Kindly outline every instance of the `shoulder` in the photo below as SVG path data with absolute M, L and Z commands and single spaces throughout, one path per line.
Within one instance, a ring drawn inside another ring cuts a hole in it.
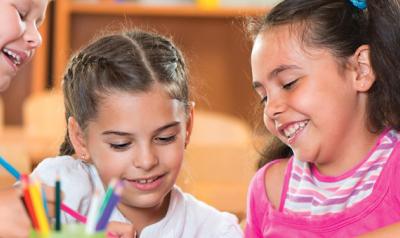
M 46 182 L 46 180 L 54 180 L 58 174 L 61 178 L 66 177 L 72 179 L 76 176 L 80 177 L 88 173 L 87 167 L 82 161 L 75 159 L 71 156 L 65 155 L 67 156 L 58 156 L 44 159 L 33 171 L 31 175 L 38 177 Z
M 282 190 L 284 182 L 285 174 L 289 161 L 289 159 L 279 159 L 268 163 L 258 170 L 254 176 L 250 184 L 248 198 L 248 202 L 253 203 L 256 201 L 263 205 L 270 204 L 274 207 L 276 207 L 275 205 L 279 203 Z
M 180 197 L 181 201 L 184 205 L 186 212 L 186 225 L 190 227 L 194 230 L 196 230 L 196 234 L 201 234 L 205 237 L 217 237 L 236 238 L 243 237 L 242 231 L 238 223 L 238 220 L 236 216 L 230 213 L 226 212 L 222 212 L 211 206 L 197 199 L 193 196 L 187 193 L 182 192 L 179 188 L 175 188 L 173 192 L 175 193 L 174 197 Z
M 256 237 L 261 236 L 261 230 L 264 225 L 264 218 L 271 208 L 279 207 L 281 193 L 283 186 L 285 176 L 285 172 L 289 161 L 289 159 L 279 159 L 268 163 L 258 170 L 251 181 L 248 193 L 245 235 L 247 237 Z
M 76 211 L 79 208 L 81 212 L 85 213 L 86 205 L 89 201 L 93 187 L 92 177 L 90 173 L 89 166 L 80 160 L 75 159 L 71 156 L 58 156 L 56 157 L 48 158 L 42 161 L 34 170 L 31 175 L 38 178 L 43 183 L 54 188 L 56 178 L 59 177 L 61 184 L 61 188 L 64 194 L 64 203 Z M 75 222 L 72 219 L 71 222 Z M 69 221 L 71 220 L 65 219 Z
M 274 209 L 278 208 L 280 203 L 281 199 L 282 190 L 284 186 L 285 176 L 287 168 L 289 161 L 289 159 L 281 159 L 276 161 L 268 167 L 265 172 L 264 181 L 266 194 L 267 198 Z

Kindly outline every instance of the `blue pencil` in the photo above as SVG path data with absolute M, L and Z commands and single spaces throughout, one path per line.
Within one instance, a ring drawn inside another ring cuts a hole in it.
M 9 163 L 2 157 L 0 155 L 0 165 L 2 166 L 12 175 L 18 180 L 20 180 L 20 173 Z
M 43 186 L 41 186 L 41 192 L 42 196 L 43 204 L 45 211 L 46 217 L 48 218 L 50 217 L 49 212 L 48 206 L 47 203 L 47 199 L 45 191 Z

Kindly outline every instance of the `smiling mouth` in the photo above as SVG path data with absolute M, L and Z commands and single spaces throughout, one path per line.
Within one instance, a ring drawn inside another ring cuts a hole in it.
M 141 184 L 147 184 L 152 183 L 157 180 L 161 177 L 163 176 L 156 176 L 158 177 L 154 177 L 149 179 L 145 179 L 129 180 L 130 181 L 135 182 Z
M 22 64 L 22 60 L 20 56 L 16 53 L 6 48 L 3 48 L 2 51 L 5 55 L 8 59 L 9 58 L 12 63 L 16 66 L 18 66 Z
M 153 191 L 160 187 L 162 184 L 164 180 L 164 178 L 166 174 L 162 174 L 162 175 L 147 178 L 135 179 L 126 179 L 128 183 L 132 185 L 135 188 L 140 191 L 146 192 Z
M 310 120 L 304 120 L 306 121 L 302 121 L 294 123 L 282 130 L 283 135 L 288 139 L 292 139 L 306 127 L 309 121 Z

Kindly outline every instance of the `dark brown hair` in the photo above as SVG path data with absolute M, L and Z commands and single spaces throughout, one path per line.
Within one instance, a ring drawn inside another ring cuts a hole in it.
M 367 1 L 367 9 L 362 10 L 353 6 L 350 0 L 284 0 L 270 11 L 266 16 L 261 19 L 252 22 L 248 25 L 251 34 L 254 38 L 261 33 L 277 26 L 288 25 L 295 30 L 299 39 L 308 46 L 329 49 L 333 55 L 337 57 L 340 62 L 347 62 L 348 57 L 352 56 L 359 46 L 367 43 L 370 48 L 370 61 L 376 77 L 376 81 L 368 92 L 367 111 L 367 123 L 371 132 L 378 132 L 387 127 L 400 129 L 400 60 L 400 45 L 400 26 L 397 22 L 400 17 L 400 6 L 398 0 L 373 0 Z M 277 158 L 276 156 L 287 157 L 292 155 L 290 148 L 281 142 L 274 141 L 272 145 L 266 147 L 262 155 L 262 161 L 259 165 L 261 166 L 267 162 Z
M 151 89 L 156 83 L 160 83 L 172 98 L 183 102 L 187 113 L 189 109 L 189 93 L 187 69 L 181 52 L 168 38 L 154 33 L 134 30 L 121 33 L 110 34 L 97 39 L 73 56 L 64 76 L 62 85 L 65 107 L 65 118 L 74 117 L 83 131 L 87 127 L 88 121 L 96 117 L 98 105 L 103 97 L 114 91 L 134 92 L 145 92 Z M 60 155 L 71 155 L 75 153 L 74 149 L 71 145 L 67 131 L 65 139 L 60 148 Z

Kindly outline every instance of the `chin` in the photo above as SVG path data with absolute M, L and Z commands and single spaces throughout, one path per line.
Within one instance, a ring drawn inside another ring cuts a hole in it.
M 147 209 L 157 207 L 161 205 L 166 197 L 168 196 L 163 196 L 160 194 L 149 194 L 145 195 L 137 195 L 126 197 L 121 199 L 121 202 L 127 206 L 132 207 L 140 208 L 143 209 Z

